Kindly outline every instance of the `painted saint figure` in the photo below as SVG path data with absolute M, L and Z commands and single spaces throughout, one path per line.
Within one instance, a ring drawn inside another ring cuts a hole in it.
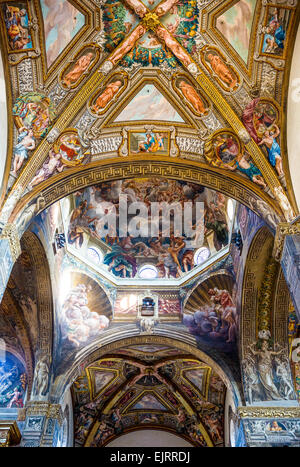
M 206 112 L 205 106 L 200 96 L 194 88 L 189 84 L 185 81 L 183 80 L 179 83 L 179 87 L 186 98 L 192 105 L 195 110 L 199 113 L 202 114 Z
M 88 68 L 93 58 L 94 54 L 90 52 L 86 55 L 84 55 L 79 58 L 76 62 L 72 69 L 67 73 L 62 82 L 68 87 L 77 82 L 82 75 Z
M 207 54 L 207 58 L 212 68 L 212 69 L 221 80 L 228 85 L 230 89 L 234 89 L 237 85 L 237 77 L 230 70 L 224 62 L 218 55 L 211 53 Z
M 278 355 L 285 351 L 285 348 L 278 352 L 268 350 L 268 340 L 262 340 L 261 350 L 255 351 L 252 347 L 256 344 L 250 344 L 249 348 L 253 355 L 257 357 L 257 366 L 260 379 L 262 385 L 263 385 L 267 399 L 274 400 L 279 400 L 283 398 L 279 393 L 277 388 L 274 383 L 273 372 L 273 366 L 272 368 L 273 361 L 273 357 Z
M 122 82 L 119 80 L 117 81 L 111 82 L 111 83 L 107 85 L 105 89 L 102 93 L 96 100 L 95 104 L 91 107 L 91 110 L 96 113 L 105 108 L 106 106 L 118 92 L 121 86 L 122 86 Z

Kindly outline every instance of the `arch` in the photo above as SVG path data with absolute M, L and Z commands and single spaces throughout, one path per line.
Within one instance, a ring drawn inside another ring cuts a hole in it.
M 22 249 L 26 250 L 31 258 L 36 278 L 36 287 L 39 327 L 39 332 L 37 350 L 37 354 L 48 356 L 50 363 L 52 358 L 53 325 L 53 303 L 50 271 L 46 254 L 44 249 L 40 241 L 36 235 L 31 232 L 26 231 L 21 239 L 21 243 Z
M 240 353 L 243 360 L 247 347 L 256 340 L 257 334 L 257 320 L 258 298 L 258 293 L 263 277 L 266 265 L 271 256 L 273 244 L 273 237 L 267 227 L 263 227 L 258 230 L 253 239 L 249 249 L 244 270 L 243 289 L 241 303 L 240 332 Z
M 132 427 L 127 430 L 124 430 L 124 434 L 123 432 L 122 435 L 115 435 L 110 439 L 104 442 L 102 447 L 110 447 L 109 445 L 116 440 L 120 440 L 122 437 L 138 431 L 156 431 L 161 432 L 170 433 L 175 440 L 176 436 L 178 438 L 185 441 L 187 443 L 183 445 L 187 447 L 189 446 L 196 446 L 195 444 L 191 445 L 191 439 L 187 439 L 186 435 L 181 435 L 176 432 L 177 431 L 170 429 L 172 428 L 164 427 L 156 427 L 151 429 L 150 427 L 144 427 L 141 426 L 137 427 Z M 168 444 L 168 445 L 164 447 L 172 447 L 172 445 Z M 169 441 L 171 441 L 171 438 L 169 438 Z M 139 447 L 138 446 L 137 443 L 135 446 Z M 157 447 L 157 443 L 155 446 Z M 128 444 L 125 445 L 128 446 Z M 178 446 L 173 446 L 176 447 Z
M 18 218 L 18 214 L 30 203 L 38 197 L 44 198 L 43 209 L 45 209 L 55 202 L 76 191 L 103 182 L 133 178 L 143 178 L 153 176 L 196 183 L 220 192 L 235 199 L 253 210 L 253 202 L 262 199 L 281 220 L 285 220 L 275 201 L 252 183 L 234 174 L 229 174 L 224 170 L 213 168 L 209 168 L 204 164 L 198 162 L 183 160 L 176 160 L 168 158 L 157 158 L 148 156 L 139 158 L 113 159 L 105 159 L 91 164 L 79 172 L 75 169 L 71 169 L 65 173 L 60 174 L 43 183 L 24 196 L 16 206 L 9 219 L 10 224 Z M 261 211 L 256 210 L 257 215 L 262 215 Z M 230 177 L 231 183 L 227 183 Z
M 242 397 L 237 379 L 231 368 L 224 363 L 220 364 L 201 350 L 196 347 L 195 343 L 191 343 L 190 335 L 187 335 L 188 339 L 184 339 L 185 335 L 184 331 L 180 330 L 177 337 L 167 337 L 155 334 L 144 336 L 137 335 L 133 336 L 134 332 L 130 329 L 129 333 L 132 337 L 119 338 L 117 333 L 111 334 L 106 345 L 101 345 L 98 341 L 88 348 L 88 353 L 77 356 L 74 360 L 72 367 L 62 375 L 57 377 L 52 386 L 52 390 L 51 399 L 59 401 L 63 394 L 71 385 L 80 374 L 83 368 L 104 356 L 126 346 L 132 345 L 149 344 L 162 344 L 179 349 L 196 357 L 209 365 L 220 377 L 235 401 L 236 405 L 242 405 Z

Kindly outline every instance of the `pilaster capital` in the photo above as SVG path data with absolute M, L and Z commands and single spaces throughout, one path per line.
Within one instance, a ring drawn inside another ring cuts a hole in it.
M 300 222 L 298 222 L 294 224 L 286 223 L 279 223 L 277 226 L 275 238 L 274 243 L 273 252 L 272 254 L 275 260 L 279 262 L 281 261 L 283 249 L 284 245 L 285 237 L 289 235 L 295 235 L 300 234 Z
M 21 253 L 21 248 L 19 236 L 16 226 L 13 224 L 6 224 L 3 228 L 0 236 L 0 240 L 3 239 L 7 239 L 9 242 L 11 253 L 12 258 L 14 262 L 16 261 Z

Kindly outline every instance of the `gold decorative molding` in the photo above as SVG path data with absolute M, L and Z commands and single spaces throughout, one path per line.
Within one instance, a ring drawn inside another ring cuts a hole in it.
M 39 315 L 39 332 L 38 347 L 41 354 L 49 356 L 49 360 L 51 359 L 52 345 L 53 320 L 52 316 L 53 310 L 52 293 L 50 273 L 47 257 L 43 247 L 38 238 L 33 233 L 26 231 L 21 240 L 22 248 L 27 251 L 32 261 L 37 284 L 36 293 Z
M 15 446 L 19 444 L 21 440 L 21 434 L 18 427 L 17 422 L 12 420 L 7 421 L 3 420 L 0 420 L 0 447 L 6 447 Z
M 300 419 L 300 407 L 256 407 L 248 406 L 250 407 L 243 406 L 245 407 L 238 407 L 238 412 L 241 418 L 296 418 Z
M 2 231 L 2 232 L 0 236 L 0 240 L 3 239 L 7 239 L 9 242 L 10 249 L 13 262 L 15 262 L 18 258 L 21 253 L 21 248 L 20 241 L 17 229 L 15 225 L 16 224 L 6 224 Z
M 274 243 L 273 253 L 272 254 L 275 260 L 279 262 L 281 261 L 284 244 L 285 237 L 288 235 L 296 235 L 300 234 L 300 222 L 293 224 L 286 223 L 282 223 L 278 224 L 276 231 L 276 233 Z
M 41 192 L 46 202 L 44 209 L 53 203 L 77 190 L 96 184 L 104 182 L 123 179 L 155 176 L 187 181 L 197 183 L 222 193 L 237 200 L 251 209 L 253 209 L 252 203 L 253 199 L 261 198 L 277 213 L 279 212 L 277 204 L 267 195 L 258 188 L 252 182 L 242 179 L 239 175 L 229 174 L 225 171 L 192 161 L 163 157 L 159 160 L 154 156 L 139 156 L 139 159 L 132 157 L 122 158 L 107 159 L 90 164 L 79 172 L 77 168 L 70 169 L 64 174 L 59 174 L 49 181 L 44 182 L 30 193 L 22 198 L 14 210 L 9 220 L 14 222 L 19 212 Z M 257 210 L 255 214 L 262 215 Z
M 29 401 L 26 405 L 26 416 L 33 416 L 40 415 L 45 416 L 48 420 L 48 418 L 57 419 L 60 424 L 62 423 L 63 417 L 62 409 L 60 404 L 51 404 L 50 402 L 44 401 Z
M 259 292 L 258 314 L 257 318 L 258 332 L 260 331 L 267 330 L 271 331 L 270 329 L 272 309 L 272 304 L 273 292 L 275 284 L 275 280 L 278 272 L 278 264 L 272 257 L 266 266 L 264 276 Z
M 155 30 L 160 24 L 159 18 L 155 12 L 148 12 L 144 17 L 141 22 L 142 25 L 148 30 L 150 29 Z

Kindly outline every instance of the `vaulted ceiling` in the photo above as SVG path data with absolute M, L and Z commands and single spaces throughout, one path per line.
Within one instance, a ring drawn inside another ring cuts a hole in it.
M 186 2 L 169 0 L 142 4 L 141 0 L 108 1 L 84 0 L 75 2 L 63 1 L 23 1 L 14 6 L 12 2 L 3 2 L 1 10 L 4 70 L 7 77 L 7 98 L 9 121 L 8 151 L 2 191 L 2 203 L 10 193 L 11 198 L 1 219 L 14 219 L 18 212 L 41 191 L 47 203 L 75 190 L 69 180 L 76 178 L 75 187 L 102 179 L 98 169 L 111 158 L 110 170 L 117 170 L 122 177 L 129 172 L 139 174 L 140 170 L 132 165 L 138 161 L 151 172 L 148 161 L 170 161 L 170 173 L 176 174 L 176 163 L 185 163 L 193 173 L 194 167 L 205 169 L 206 175 L 194 175 L 198 180 L 206 178 L 205 183 L 226 190 L 227 181 L 231 180 L 233 197 L 244 197 L 246 204 L 261 198 L 283 219 L 291 220 L 297 211 L 290 179 L 286 148 L 285 119 L 281 110 L 286 104 L 286 85 L 288 78 L 288 66 L 296 23 L 295 1 L 283 2 L 277 7 L 252 0 L 227 1 L 221 2 L 193 0 Z M 147 131 L 156 142 L 147 149 Z M 79 173 L 84 173 L 86 178 L 80 181 Z

